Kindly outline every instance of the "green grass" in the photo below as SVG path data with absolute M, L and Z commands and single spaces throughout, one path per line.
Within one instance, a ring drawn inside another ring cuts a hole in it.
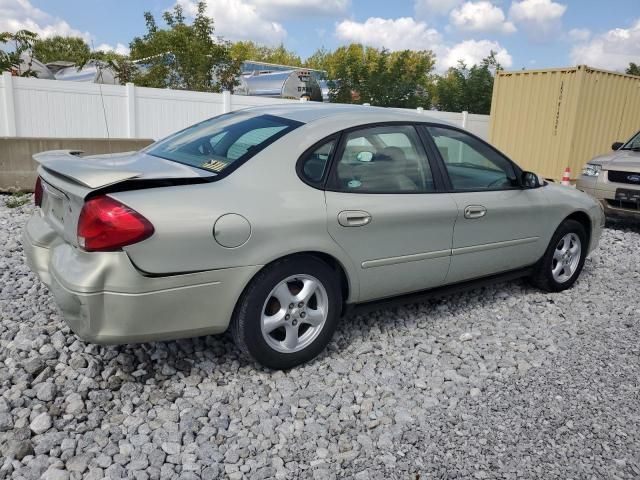
M 5 203 L 8 208 L 18 208 L 26 204 L 31 200 L 31 195 L 24 193 L 13 193 L 6 199 Z

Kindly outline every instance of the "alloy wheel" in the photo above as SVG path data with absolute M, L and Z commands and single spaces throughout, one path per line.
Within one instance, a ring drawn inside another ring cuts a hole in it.
M 326 290 L 320 281 L 314 277 L 306 274 L 299 274 L 290 276 L 278 283 L 268 296 L 264 304 L 261 315 L 261 329 L 263 337 L 269 346 L 280 353 L 294 353 L 302 350 L 312 343 L 320 333 L 327 319 L 329 302 Z

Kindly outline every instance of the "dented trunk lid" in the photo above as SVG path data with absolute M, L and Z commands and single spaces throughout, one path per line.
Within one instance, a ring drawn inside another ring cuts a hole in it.
M 77 226 L 80 212 L 87 196 L 96 192 L 107 189 L 127 181 L 135 181 L 135 188 L 141 188 L 146 181 L 178 180 L 198 182 L 214 178 L 217 174 L 149 155 L 143 152 L 131 152 L 102 155 L 84 156 L 80 150 L 55 150 L 43 152 L 33 155 L 33 159 L 40 164 L 38 171 L 43 184 L 42 214 L 51 227 L 69 243 L 77 246 Z

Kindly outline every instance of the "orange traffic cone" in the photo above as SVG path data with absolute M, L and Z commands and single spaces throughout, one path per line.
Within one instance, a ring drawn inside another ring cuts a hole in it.
M 570 181 L 570 169 L 567 165 L 563 174 L 561 182 L 562 185 L 571 186 Z

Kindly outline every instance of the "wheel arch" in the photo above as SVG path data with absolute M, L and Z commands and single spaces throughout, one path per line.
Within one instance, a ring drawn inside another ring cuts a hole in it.
M 342 262 L 334 256 L 325 252 L 314 250 L 300 251 L 286 254 L 273 259 L 262 266 L 251 278 L 245 286 L 241 294 L 236 301 L 236 308 L 242 296 L 255 277 L 267 268 L 277 262 L 290 258 L 300 256 L 310 256 L 319 259 L 335 271 L 339 279 L 342 296 L 342 313 L 346 312 L 346 306 L 350 295 L 357 293 L 357 284 L 354 284 L 355 280 L 350 277 L 347 269 Z
M 563 221 L 569 220 L 573 220 L 578 222 L 584 227 L 587 234 L 587 241 L 588 243 L 587 248 L 587 252 L 590 246 L 592 233 L 592 229 L 591 218 L 586 212 L 578 210 L 572 213 L 566 217 Z

